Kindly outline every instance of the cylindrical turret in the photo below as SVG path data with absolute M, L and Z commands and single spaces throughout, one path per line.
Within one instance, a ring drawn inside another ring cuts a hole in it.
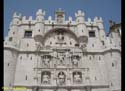
M 88 33 L 85 22 L 85 16 L 84 12 L 83 12 L 80 10 L 79 9 L 77 13 L 75 13 L 77 27 L 77 31 L 79 40 L 80 47 L 85 49 L 86 47 L 86 45 L 88 41 Z
M 16 47 L 17 43 L 15 43 L 19 40 L 18 37 L 18 26 L 20 23 L 21 18 L 21 14 L 17 15 L 16 11 L 13 15 L 13 18 L 11 24 L 10 22 L 10 26 L 8 36 L 9 41 L 13 43 L 13 45 L 15 45 Z
M 121 28 L 121 24 L 115 24 L 115 23 L 114 21 L 114 25 L 112 21 L 110 21 L 110 31 L 109 36 L 113 44 L 111 45 L 116 46 L 121 46 L 121 36 L 119 31 Z
M 44 19 L 45 11 L 44 11 L 41 9 L 39 9 L 36 14 L 36 22 L 34 30 L 35 29 L 34 31 L 33 29 L 33 36 L 35 40 L 37 40 L 41 39 L 41 41 L 44 33 Z
M 83 12 L 80 10 L 79 9 L 77 13 L 75 13 L 76 20 L 77 28 L 78 33 L 77 31 L 79 37 L 82 36 L 88 36 L 88 35 L 85 22 L 85 16 L 84 12 Z
M 106 37 L 106 36 L 103 23 L 102 17 L 98 18 L 99 17 L 95 17 L 94 20 L 94 21 L 97 25 L 99 29 L 99 37 L 101 41 L 105 41 Z

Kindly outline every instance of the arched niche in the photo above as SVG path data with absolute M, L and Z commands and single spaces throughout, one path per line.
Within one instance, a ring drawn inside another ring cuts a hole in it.
M 82 72 L 78 71 L 74 71 L 72 74 L 73 78 L 73 83 L 77 84 L 82 83 Z
M 48 71 L 45 71 L 41 72 L 41 83 L 44 84 L 50 84 L 51 74 L 52 73 Z
M 56 28 L 51 30 L 50 30 L 44 35 L 43 40 L 43 45 L 46 46 L 63 46 L 61 47 L 66 46 L 70 46 L 74 47 L 76 43 L 77 45 L 78 43 L 79 42 L 76 34 L 72 31 L 68 29 L 62 28 Z
M 66 83 L 66 76 L 65 72 L 61 71 L 59 73 L 58 71 L 57 80 L 57 85 L 65 85 Z

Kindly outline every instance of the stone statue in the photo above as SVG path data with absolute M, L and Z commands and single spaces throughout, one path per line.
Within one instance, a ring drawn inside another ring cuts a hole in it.
M 44 58 L 43 62 L 44 64 L 44 66 L 49 67 L 50 65 L 50 58 Z
M 63 56 L 59 56 L 59 65 L 64 65 L 64 57 Z
M 58 77 L 58 81 L 59 85 L 63 85 L 65 82 L 65 76 L 63 72 L 62 72 L 60 73 L 59 73 Z
M 45 75 L 44 73 L 42 80 L 43 78 L 42 83 L 46 84 L 50 83 L 50 76 L 49 75 L 45 73 Z
M 59 33 L 58 37 L 58 41 L 63 41 L 64 39 L 64 37 L 62 33 Z
M 82 81 L 81 76 L 80 74 L 76 73 L 74 76 L 74 82 L 78 83 Z
M 41 50 L 42 46 L 43 45 L 39 42 L 36 42 L 35 46 L 36 44 L 36 50 L 39 51 Z
M 72 58 L 72 63 L 74 67 L 78 67 L 78 59 L 75 57 Z

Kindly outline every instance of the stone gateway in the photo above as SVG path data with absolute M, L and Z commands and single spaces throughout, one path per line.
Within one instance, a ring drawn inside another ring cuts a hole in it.
M 85 13 L 79 9 L 75 14 L 75 20 L 73 20 L 71 16 L 66 21 L 65 17 L 65 13 L 61 8 L 55 12 L 55 16 L 54 20 L 50 15 L 47 20 L 44 17 L 46 12 L 40 9 L 36 13 L 36 19 L 32 19 L 31 15 L 27 20 L 25 16 L 21 16 L 21 14 L 14 13 L 12 20 L 9 27 L 8 35 L 5 39 L 4 44 L 4 87 L 25 87 L 26 89 L 22 91 L 121 91 L 121 34 L 118 30 L 122 27 L 118 24 L 110 26 L 110 31 L 108 35 L 105 32 L 103 24 L 103 18 L 95 17 L 92 21 L 89 17 L 87 21 L 85 18 Z M 17 90 L 12 90 L 15 91 Z

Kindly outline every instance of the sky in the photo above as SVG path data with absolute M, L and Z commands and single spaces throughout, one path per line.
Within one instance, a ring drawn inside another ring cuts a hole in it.
M 4 0 L 4 36 L 5 38 L 8 34 L 9 25 L 12 20 L 13 13 L 15 12 L 20 13 L 28 18 L 29 16 L 33 16 L 33 19 L 35 19 L 37 10 L 40 9 L 41 9 L 46 11 L 45 19 L 48 19 L 48 16 L 52 16 L 53 18 L 51 19 L 54 19 L 54 14 L 55 10 L 56 10 L 60 8 L 64 10 L 66 15 L 66 19 L 68 19 L 69 16 L 72 16 L 73 20 L 75 20 L 75 13 L 79 10 L 81 10 L 85 12 L 85 18 L 87 22 L 87 18 L 91 18 L 93 20 L 95 16 L 102 17 L 102 18 L 104 22 L 104 27 L 107 34 L 109 30 L 109 20 L 112 20 L 116 22 L 116 23 L 120 23 L 121 21 L 121 0 Z

